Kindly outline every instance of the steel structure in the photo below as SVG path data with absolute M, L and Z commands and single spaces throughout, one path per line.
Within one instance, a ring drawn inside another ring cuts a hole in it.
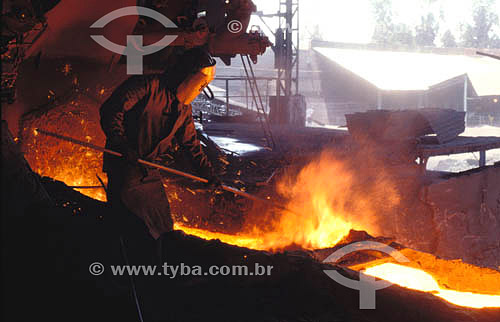
M 283 65 L 278 71 L 278 79 L 281 84 L 281 80 L 285 81 L 283 90 L 286 97 L 292 97 L 293 81 L 295 81 L 295 94 L 299 93 L 299 28 L 299 0 L 286 0 L 284 1 L 280 1 L 279 22 L 279 28 L 284 34 L 284 41 L 281 49 Z M 277 97 L 281 96 L 280 95 L 281 86 L 278 89 Z M 294 36 L 296 37 L 295 44 L 294 43 Z M 295 79 L 293 77 L 295 74 Z
M 299 8 L 299 0 L 279 0 L 279 11 L 274 14 L 263 14 L 261 11 L 256 13 L 260 18 L 266 27 L 272 32 L 275 37 L 275 43 L 272 48 L 275 53 L 275 67 L 278 71 L 277 79 L 278 78 L 277 94 L 278 99 L 283 96 L 287 99 L 294 95 L 299 94 L 299 44 L 300 36 L 299 25 L 300 21 Z M 279 22 L 277 30 L 273 31 L 263 18 L 274 18 L 278 17 Z

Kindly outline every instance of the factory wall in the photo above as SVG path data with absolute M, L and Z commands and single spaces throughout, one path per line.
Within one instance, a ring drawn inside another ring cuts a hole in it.
M 430 176 L 424 177 L 416 175 L 399 176 L 397 185 L 403 198 L 398 206 L 386 210 L 381 223 L 383 236 L 394 236 L 399 242 L 412 248 L 432 253 L 446 259 L 459 259 L 473 264 L 498 268 L 500 264 L 500 184 L 500 164 L 476 169 L 457 174 L 447 174 L 448 178 L 442 177 L 429 180 Z
M 439 236 L 439 241 L 436 254 L 449 258 L 462 258 L 466 261 L 480 263 L 494 267 L 500 267 L 500 184 L 500 165 L 487 168 L 472 170 L 447 180 L 429 186 L 427 201 L 432 205 L 434 212 L 434 220 Z

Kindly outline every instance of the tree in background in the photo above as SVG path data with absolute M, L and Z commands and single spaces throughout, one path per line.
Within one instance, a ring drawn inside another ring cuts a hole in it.
M 385 48 L 390 44 L 392 36 L 394 29 L 392 18 L 392 0 L 372 0 L 372 5 L 373 11 L 375 18 L 376 23 L 374 33 L 372 37 L 372 41 L 380 46 Z
M 439 24 L 435 17 L 433 13 L 429 12 L 426 16 L 421 16 L 421 24 L 416 27 L 415 30 L 416 31 L 415 40 L 416 45 L 421 47 L 428 46 L 435 47 L 435 40 L 439 31 Z
M 442 46 L 446 48 L 456 48 L 458 45 L 455 37 L 451 31 L 449 30 L 447 30 L 443 35 L 441 39 L 442 43 Z
M 403 23 L 399 23 L 399 24 L 394 25 L 394 31 L 392 35 L 391 43 L 396 46 L 402 46 L 411 48 L 415 47 L 415 38 L 411 29 L 409 26 Z
M 494 35 L 491 40 L 490 44 L 490 48 L 500 49 L 500 37 L 498 35 Z
M 414 37 L 411 28 L 407 25 L 402 23 L 396 24 L 393 21 L 392 0 L 373 0 L 371 1 L 376 24 L 372 40 L 373 42 L 383 48 L 399 46 L 403 46 L 414 47 Z
M 480 48 L 498 48 L 499 42 L 498 35 L 493 34 L 494 27 L 499 24 L 499 17 L 494 8 L 495 8 L 496 0 L 474 0 L 472 16 L 473 23 L 467 25 L 463 28 L 462 41 L 462 45 L 465 47 Z

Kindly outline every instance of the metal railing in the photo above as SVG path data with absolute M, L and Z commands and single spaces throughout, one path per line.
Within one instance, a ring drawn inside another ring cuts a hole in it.
M 257 106 L 255 104 L 254 97 L 251 92 L 250 85 L 250 81 L 247 77 L 239 76 L 228 76 L 224 77 L 216 77 L 213 82 L 213 85 L 226 91 L 221 95 L 216 91 L 214 94 L 214 98 L 225 104 L 226 110 L 226 115 L 230 116 L 230 107 L 238 109 L 246 109 L 251 111 L 258 112 Z M 277 87 L 278 78 L 274 77 L 256 77 L 255 79 L 260 93 L 263 93 L 264 112 L 269 114 L 269 96 L 271 96 L 271 83 L 275 81 Z M 240 86 L 233 86 L 234 82 L 239 82 Z M 239 103 L 245 107 L 236 105 L 238 103 Z

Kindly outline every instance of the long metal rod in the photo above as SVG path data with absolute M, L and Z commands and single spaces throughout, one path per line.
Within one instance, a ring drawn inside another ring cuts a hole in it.
M 69 188 L 76 189 L 103 189 L 103 186 L 68 186 Z
M 487 53 L 477 51 L 476 54 L 479 55 L 485 56 L 488 57 L 495 59 L 500 60 L 500 56 L 495 55 Z
M 95 150 L 113 155 L 119 157 L 124 157 L 121 153 L 108 149 L 86 142 L 62 135 L 40 129 L 36 129 L 34 133 L 39 133 L 65 141 L 69 142 Z M 170 173 L 197 181 L 203 183 L 208 183 L 208 180 L 191 174 L 174 169 L 161 165 L 144 160 L 138 158 L 137 162 L 141 164 L 159 169 Z M 236 188 L 225 185 L 221 185 L 221 188 L 224 190 L 246 198 L 252 200 L 268 204 L 278 208 L 286 211 L 293 212 L 293 211 L 280 204 L 249 194 L 240 190 Z

